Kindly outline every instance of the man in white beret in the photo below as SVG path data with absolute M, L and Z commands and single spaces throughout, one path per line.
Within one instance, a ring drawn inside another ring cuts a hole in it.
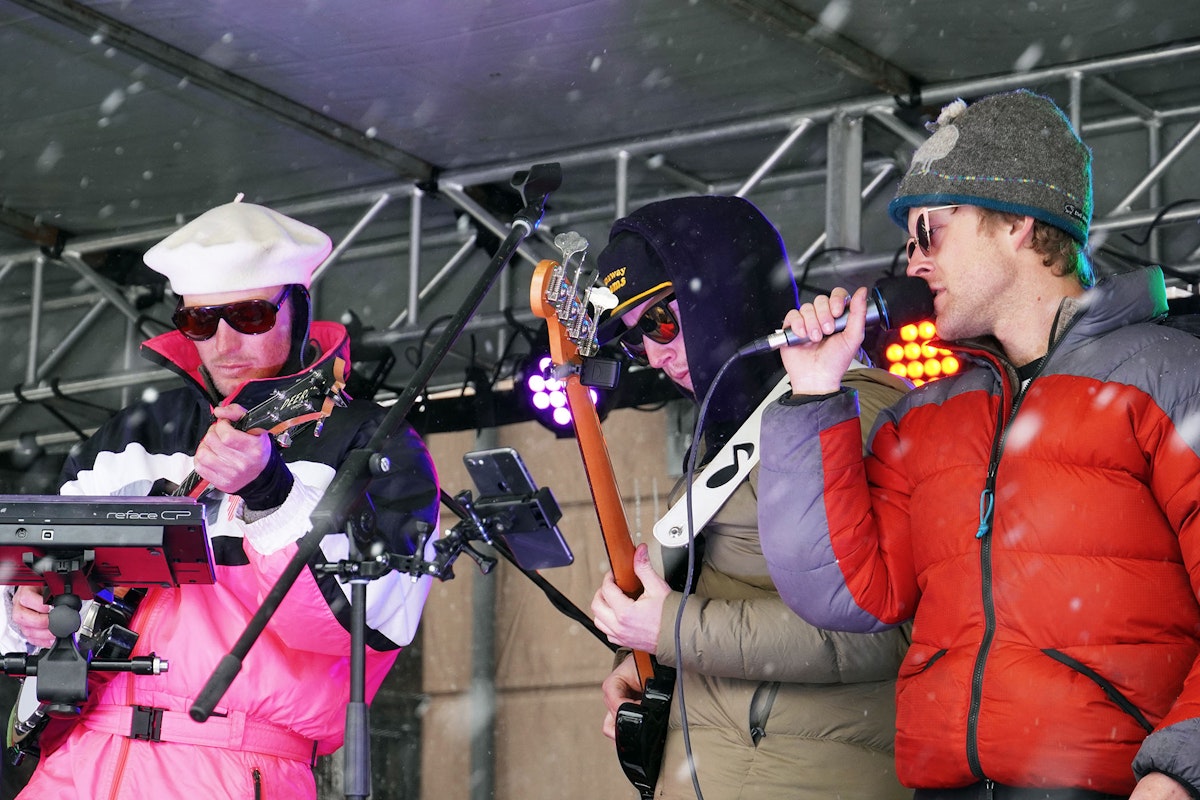
M 347 333 L 340 324 L 312 321 L 308 289 L 314 269 L 332 252 L 329 237 L 311 226 L 241 199 L 206 212 L 147 251 L 145 263 L 168 278 L 178 301 L 173 317 L 176 330 L 145 342 L 142 353 L 178 373 L 186 384 L 126 408 L 71 454 L 64 467 L 60 492 L 73 495 L 146 495 L 165 481 L 182 487 L 205 502 L 217 583 L 152 589 L 136 601 L 130 627 L 140 636 L 134 655 L 153 653 L 169 661 L 169 671 L 143 677 L 120 672 L 93 691 L 74 725 L 51 724 L 40 738 L 41 761 L 20 798 L 66 798 L 261 797 L 315 798 L 312 763 L 342 745 L 350 681 L 349 586 L 313 567 L 347 557 L 349 544 L 344 533 L 327 534 L 309 569 L 300 575 L 208 721 L 194 722 L 187 711 L 293 556 L 315 506 L 347 453 L 364 445 L 379 426 L 384 411 L 372 402 L 316 398 L 317 413 L 302 413 L 296 426 L 266 424 L 279 440 L 248 419 L 262 402 L 293 393 L 317 372 L 339 391 L 350 361 Z M 391 553 L 413 553 L 417 522 L 436 530 L 439 498 L 436 471 L 422 440 L 407 426 L 390 438 L 386 452 L 393 469 L 368 487 L 379 518 L 378 530 Z M 432 579 L 391 573 L 368 585 L 366 685 L 368 701 L 374 695 L 401 647 L 412 640 Z M 42 591 L 25 585 L 10 594 L 9 621 L 0 644 L 8 651 L 54 644 Z

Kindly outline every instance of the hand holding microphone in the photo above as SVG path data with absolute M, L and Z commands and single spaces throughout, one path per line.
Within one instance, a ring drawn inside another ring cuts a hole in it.
M 933 314 L 933 296 L 924 280 L 913 277 L 892 277 L 880 280 L 869 290 L 865 325 L 890 330 L 931 318 Z M 796 333 L 790 327 L 753 341 L 739 350 L 738 354 L 743 356 L 810 342 L 808 338 Z M 834 333 L 843 331 L 850 316 L 845 310 L 834 322 Z
M 809 343 L 809 337 L 794 332 L 790 326 L 752 342 L 739 350 L 737 355 L 741 356 L 789 347 L 780 354 L 795 395 L 820 395 L 837 392 L 841 379 L 861 345 L 861 332 L 855 341 L 829 347 L 795 348 L 789 346 Z M 933 317 L 933 297 L 926 283 L 920 278 L 894 277 L 880 280 L 866 294 L 865 324 L 890 330 Z M 851 316 L 851 308 L 845 308 L 833 321 L 833 331 L 822 331 L 822 338 L 844 331 Z M 807 311 L 821 322 L 821 310 L 829 317 L 829 298 L 819 298 Z M 797 310 L 789 313 L 786 322 L 803 313 Z

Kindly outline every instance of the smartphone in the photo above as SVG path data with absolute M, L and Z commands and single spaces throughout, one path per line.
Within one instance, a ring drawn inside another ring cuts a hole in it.
M 556 524 L 562 513 L 549 489 L 535 484 L 519 454 L 513 448 L 496 448 L 468 453 L 463 456 L 465 466 L 479 492 L 475 505 L 476 512 L 494 538 L 499 539 L 509 550 L 520 567 L 527 570 L 537 570 L 573 564 L 573 554 Z

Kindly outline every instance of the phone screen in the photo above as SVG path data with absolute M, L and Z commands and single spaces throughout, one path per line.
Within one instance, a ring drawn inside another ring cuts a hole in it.
M 516 564 L 527 570 L 536 570 L 573 564 L 573 555 L 556 523 L 561 513 L 548 488 L 538 488 L 517 452 L 511 448 L 496 448 L 464 454 L 464 463 L 480 494 L 474 507 L 491 535 L 509 549 Z

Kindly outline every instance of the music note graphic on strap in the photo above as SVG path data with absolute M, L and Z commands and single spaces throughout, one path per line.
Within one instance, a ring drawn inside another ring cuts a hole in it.
M 732 454 L 733 458 L 733 463 L 718 470 L 711 475 L 706 483 L 707 488 L 717 488 L 732 480 L 739 472 L 739 455 L 744 454 L 748 459 L 754 452 L 755 447 L 753 443 L 740 443 L 734 445 Z

